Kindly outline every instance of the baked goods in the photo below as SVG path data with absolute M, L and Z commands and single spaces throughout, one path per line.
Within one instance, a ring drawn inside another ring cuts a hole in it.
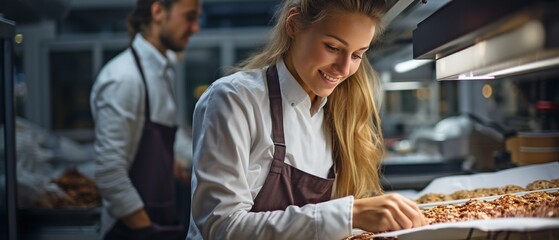
M 537 180 L 527 185 L 527 189 L 530 190 L 538 190 L 542 189 L 555 188 L 559 186 L 551 181 L 545 180 Z
M 475 198 L 499 195 L 521 192 L 539 190 L 559 187 L 559 179 L 554 179 L 552 180 L 537 180 L 532 182 L 526 186 L 526 188 L 516 185 L 507 185 L 502 187 L 488 188 L 479 188 L 471 190 L 459 190 L 454 192 L 450 194 L 434 193 L 428 193 L 423 195 L 416 199 L 416 203 L 420 204 L 438 202 Z
M 419 198 L 415 202 L 422 203 L 436 202 L 449 201 L 454 199 L 450 196 L 446 194 L 433 193 L 429 193 L 423 195 Z
M 533 192 L 523 196 L 505 195 L 498 198 L 492 201 L 477 200 L 473 199 L 466 202 L 460 205 L 441 205 L 422 211 L 429 224 L 485 219 L 512 217 L 552 217 L 556 218 L 559 217 L 559 194 L 555 193 L 550 194 L 545 192 Z
M 441 223 L 500 218 L 521 217 L 558 218 L 559 218 L 559 192 L 532 192 L 521 196 L 517 196 L 508 194 L 491 201 L 480 200 L 472 199 L 462 204 L 456 205 L 439 205 L 429 209 L 421 210 L 429 224 L 436 224 Z M 353 240 L 376 239 L 373 233 L 367 232 L 346 238 L 345 240 Z M 384 239 L 398 239 L 396 238 L 381 238 Z
M 37 202 L 37 206 L 41 208 L 85 208 L 97 206 L 101 203 L 101 197 L 94 181 L 85 176 L 76 169 L 74 168 L 69 168 L 61 176 L 51 181 L 58 185 L 64 194 L 60 194 L 51 192 L 47 192 L 46 199 Z
M 522 187 L 515 185 L 507 185 L 501 188 L 504 194 L 513 193 L 526 191 L 526 189 Z
M 501 218 L 520 218 L 525 217 L 548 218 L 559 218 L 559 191 L 552 190 L 540 191 L 546 189 L 559 188 L 559 178 L 548 180 L 537 180 L 532 182 L 524 187 L 516 185 L 508 185 L 500 187 L 490 188 L 479 188 L 471 190 L 459 190 L 450 194 L 434 193 L 426 193 L 415 200 L 419 204 L 424 203 L 443 202 L 462 199 L 470 199 L 462 201 L 460 204 L 443 203 L 429 209 L 421 209 L 422 213 L 429 224 L 434 224 L 452 222 Z M 346 238 L 345 240 L 377 239 L 373 233 L 366 232 L 364 233 Z M 491 200 L 474 199 L 474 198 L 496 196 Z M 527 193 L 520 192 L 534 191 Z M 513 195 L 515 192 L 520 194 Z
M 344 239 L 345 240 L 366 240 L 373 239 L 375 235 L 374 233 L 366 232 L 360 234 L 351 236 Z

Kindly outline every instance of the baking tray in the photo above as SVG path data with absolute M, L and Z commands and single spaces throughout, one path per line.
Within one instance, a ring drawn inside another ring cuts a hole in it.
M 485 240 L 494 239 L 521 240 L 529 239 L 548 240 L 554 240 L 559 239 L 559 220 L 546 218 L 495 218 L 497 219 L 477 220 L 459 222 L 441 223 L 414 228 L 377 234 L 373 239 L 383 239 L 414 240 L 420 239 L 439 240 Z
M 419 209 L 429 209 L 437 206 L 444 205 L 453 205 L 462 204 L 470 200 L 478 200 L 491 201 L 499 198 L 506 195 L 510 195 L 521 196 L 525 195 L 529 193 L 538 192 L 555 192 L 559 191 L 559 188 L 551 188 L 547 189 L 543 189 L 539 190 L 527 191 L 497 195 L 489 196 L 485 197 L 471 198 L 455 200 L 439 202 L 428 203 L 422 204 L 418 204 Z

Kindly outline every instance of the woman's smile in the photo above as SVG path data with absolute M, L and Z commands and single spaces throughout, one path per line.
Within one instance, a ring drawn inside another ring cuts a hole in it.
M 338 85 L 345 81 L 357 71 L 361 63 L 362 58 L 369 47 L 376 29 L 376 23 L 369 17 L 363 14 L 334 9 L 320 21 L 304 27 L 293 25 L 292 42 L 292 46 L 284 58 L 287 67 L 297 81 L 308 94 L 311 99 L 316 99 L 315 96 L 328 97 Z
M 323 77 L 324 78 L 328 81 L 334 83 L 336 83 L 340 81 L 341 79 L 341 77 L 335 77 L 327 74 L 320 70 L 318 70 L 319 72 Z

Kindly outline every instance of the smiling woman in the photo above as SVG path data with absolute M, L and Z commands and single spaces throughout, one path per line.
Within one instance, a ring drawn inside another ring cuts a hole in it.
M 384 147 L 376 99 L 380 99 L 380 87 L 375 72 L 364 55 L 381 28 L 380 20 L 384 12 L 384 1 L 372 0 L 287 0 L 277 14 L 277 23 L 265 48 L 242 64 L 237 72 L 216 81 L 207 89 L 198 102 L 193 116 L 193 173 L 192 218 L 188 239 L 342 239 L 350 235 L 353 227 L 373 232 L 402 229 L 424 225 L 425 221 L 415 203 L 397 194 L 383 194 L 379 182 L 379 166 Z
M 292 47 L 285 57 L 285 62 L 288 69 L 296 74 L 296 79 L 314 101 L 316 96 L 323 97 L 328 96 L 337 85 L 355 73 L 362 60 L 362 56 L 371 42 L 375 31 L 375 22 L 367 16 L 357 13 L 347 13 L 341 10 L 333 10 L 331 14 L 309 28 L 297 27 L 296 22 L 301 13 L 296 7 L 289 12 L 287 29 L 288 33 L 293 39 Z

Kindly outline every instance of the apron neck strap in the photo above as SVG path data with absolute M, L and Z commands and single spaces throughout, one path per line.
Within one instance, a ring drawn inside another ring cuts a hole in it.
M 273 141 L 275 146 L 281 146 L 285 147 L 284 131 L 283 124 L 283 116 L 282 101 L 281 92 L 277 70 L 276 66 L 274 64 L 268 68 L 266 72 L 268 89 L 272 121 L 272 135 Z
M 145 91 L 145 109 L 144 113 L 146 121 L 150 121 L 150 106 L 149 102 L 148 88 L 145 75 L 143 69 L 141 65 L 141 62 L 138 54 L 134 47 L 130 44 L 130 48 L 134 58 L 135 63 L 139 71 L 142 78 L 142 81 L 144 85 Z

